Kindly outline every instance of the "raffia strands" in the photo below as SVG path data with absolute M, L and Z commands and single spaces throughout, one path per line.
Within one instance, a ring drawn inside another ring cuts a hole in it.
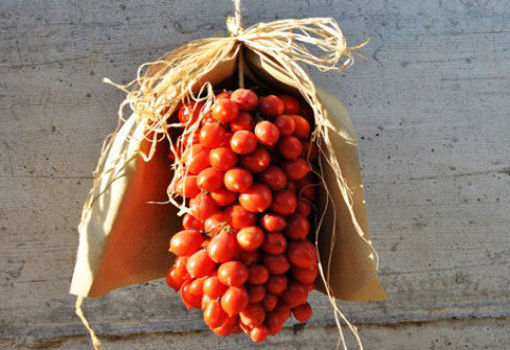
M 322 175 L 325 168 L 330 168 L 335 175 L 338 187 L 347 206 L 356 231 L 372 250 L 377 261 L 377 256 L 357 220 L 353 207 L 351 195 L 329 137 L 329 131 L 336 132 L 319 100 L 315 86 L 300 63 L 308 64 L 322 71 L 343 70 L 353 63 L 353 52 L 367 43 L 348 48 L 344 35 L 334 19 L 328 18 L 289 19 L 257 24 L 247 29 L 241 28 L 240 1 L 235 0 L 235 17 L 227 18 L 227 27 L 231 36 L 212 38 L 190 42 L 176 49 L 153 62 L 145 63 L 139 67 L 136 79 L 125 85 L 119 85 L 105 79 L 109 83 L 126 92 L 126 98 L 119 107 L 119 122 L 116 131 L 105 141 L 97 170 L 94 174 L 94 187 L 99 184 L 102 177 L 111 172 L 117 172 L 132 159 L 117 158 L 109 169 L 101 169 L 112 141 L 124 121 L 124 110 L 127 106 L 145 128 L 144 138 L 152 142 L 148 152 L 139 152 L 146 162 L 154 156 L 157 142 L 167 139 L 175 159 L 173 166 L 174 174 L 186 174 L 183 157 L 191 151 L 191 142 L 184 141 L 198 132 L 200 122 L 211 108 L 214 101 L 213 86 L 202 78 L 220 63 L 237 57 L 240 70 L 240 84 L 243 83 L 243 58 L 240 50 L 243 46 L 256 53 L 265 64 L 272 67 L 291 80 L 295 82 L 302 96 L 314 111 L 316 126 L 312 133 L 312 139 L 319 144 L 322 156 L 317 173 L 326 191 L 328 205 L 334 206 L 334 202 Z M 341 322 L 345 323 L 355 338 L 359 348 L 363 349 L 357 330 L 346 318 L 338 307 L 328 284 L 329 276 L 325 276 L 324 267 L 319 263 L 319 268 L 339 331 L 339 341 L 337 345 L 347 349 Z M 199 117 L 194 123 L 185 125 L 170 119 L 181 103 L 191 102 L 202 102 Z M 175 175 L 168 188 L 168 201 L 180 209 L 179 216 L 189 211 L 184 201 L 175 194 L 175 187 L 180 178 Z M 320 230 L 324 217 L 323 213 L 318 222 L 315 239 L 317 245 Z M 90 208 L 95 199 L 90 194 L 84 209 Z M 181 135 L 176 139 L 171 135 L 174 128 L 181 129 Z M 130 140 L 137 143 L 143 140 Z M 328 265 L 331 263 L 331 250 Z M 333 227 L 336 221 L 334 216 Z M 334 247 L 334 242 L 329 246 Z

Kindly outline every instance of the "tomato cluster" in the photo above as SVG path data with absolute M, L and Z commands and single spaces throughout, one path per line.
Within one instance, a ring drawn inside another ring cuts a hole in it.
M 310 142 L 311 116 L 309 109 L 295 98 L 287 95 L 258 97 L 252 90 L 238 89 L 230 94 L 222 93 L 216 96 L 214 106 L 202 119 L 199 131 L 185 141 L 192 145 L 182 154 L 187 174 L 181 178 L 173 190 L 187 199 L 189 211 L 183 218 L 183 230 L 175 234 L 170 242 L 170 251 L 178 257 L 167 273 L 167 284 L 178 291 L 187 307 L 202 308 L 205 323 L 217 334 L 223 336 L 244 331 L 256 342 L 263 341 L 267 336 L 279 333 L 285 321 L 292 315 L 300 322 L 305 322 L 311 317 L 312 311 L 307 299 L 318 273 L 318 256 L 316 248 L 308 239 L 310 228 L 311 201 L 316 197 L 311 167 L 317 155 L 317 147 Z M 190 104 L 182 107 L 178 117 L 182 124 L 198 121 L 200 106 Z

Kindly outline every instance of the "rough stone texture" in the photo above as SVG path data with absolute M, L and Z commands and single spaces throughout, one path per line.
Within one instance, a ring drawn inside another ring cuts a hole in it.
M 342 304 L 350 319 L 358 323 L 368 349 L 482 349 L 502 349 L 510 342 L 505 327 L 510 315 L 509 275 L 510 179 L 510 60 L 510 6 L 507 1 L 366 1 L 297 0 L 245 1 L 243 22 L 247 25 L 286 17 L 335 16 L 352 44 L 372 39 L 355 66 L 344 74 L 310 72 L 318 84 L 342 100 L 349 109 L 359 136 L 368 207 L 374 242 L 381 256 L 381 279 L 390 297 L 389 303 Z M 228 0 L 146 1 L 107 2 L 85 1 L 6 1 L 0 3 L 0 339 L 0 347 L 87 348 L 86 332 L 73 313 L 73 297 L 67 294 L 77 242 L 76 226 L 104 136 L 113 130 L 122 93 L 100 82 L 104 75 L 123 82 L 133 79 L 137 66 L 186 41 L 212 35 L 224 29 L 224 18 L 233 8 Z M 245 339 L 219 340 L 204 331 L 199 312 L 188 312 L 160 280 L 115 291 L 105 298 L 87 301 L 84 306 L 95 328 L 107 338 L 108 348 L 191 348 L 232 346 L 249 347 Z M 326 299 L 315 292 L 312 297 L 315 311 L 311 327 L 295 337 L 289 329 L 266 348 L 308 348 L 337 341 Z

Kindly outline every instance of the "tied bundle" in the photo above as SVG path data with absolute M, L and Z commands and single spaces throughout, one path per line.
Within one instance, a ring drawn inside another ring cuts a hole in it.
M 336 305 L 335 298 L 356 301 L 385 300 L 385 295 L 376 277 L 377 256 L 370 241 L 354 132 L 348 114 L 339 102 L 316 87 L 300 64 L 305 63 L 323 71 L 344 69 L 353 63 L 353 50 L 359 47 L 347 47 L 345 39 L 336 22 L 330 18 L 290 19 L 258 24 L 246 29 L 242 28 L 240 18 L 240 2 L 236 1 L 235 17 L 226 19 L 230 36 L 205 39 L 188 43 L 155 61 L 140 66 L 136 79 L 123 86 L 104 80 L 126 92 L 126 98 L 119 107 L 119 122 L 116 131 L 105 141 L 94 177 L 94 184 L 85 204 L 79 228 L 80 239 L 71 293 L 78 295 L 76 306 L 77 313 L 89 330 L 96 348 L 100 344 L 82 313 L 81 306 L 84 297 L 101 296 L 115 288 L 163 277 L 173 257 L 168 254 L 168 241 L 181 225 L 179 217 L 191 213 L 189 202 L 176 189 L 190 174 L 186 156 L 193 152 L 193 142 L 205 120 L 209 117 L 217 100 L 215 89 L 235 77 L 239 88 L 245 88 L 245 80 L 267 91 L 277 90 L 300 98 L 310 108 L 313 122 L 309 141 L 318 147 L 318 155 L 313 171 L 319 183 L 312 241 L 317 249 L 319 278 L 315 281 L 315 288 L 328 296 L 339 331 L 339 345 L 347 348 L 340 322 L 345 322 L 362 347 L 355 327 L 349 323 Z M 174 117 L 184 105 L 192 118 L 185 120 Z M 132 112 L 127 119 L 124 114 L 127 106 Z

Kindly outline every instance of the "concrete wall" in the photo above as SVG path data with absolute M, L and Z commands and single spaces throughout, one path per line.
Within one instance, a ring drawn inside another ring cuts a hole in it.
M 420 1 L 244 0 L 244 25 L 278 18 L 332 16 L 339 22 L 351 44 L 372 40 L 355 66 L 345 73 L 311 73 L 317 84 L 342 100 L 349 109 L 358 133 L 373 240 L 381 256 L 380 278 L 389 295 L 389 302 L 369 304 L 341 303 L 349 318 L 358 324 L 367 349 L 508 349 L 510 305 L 509 285 L 510 233 L 510 4 L 504 0 Z M 25 1 L 7 0 L 0 2 L 0 348 L 17 349 L 37 348 L 86 349 L 90 345 L 84 329 L 73 313 L 74 298 L 67 294 L 77 245 L 76 226 L 104 136 L 113 130 L 122 93 L 100 81 L 105 75 L 118 82 L 133 79 L 137 66 L 186 41 L 210 36 L 224 28 L 224 18 L 233 8 L 228 0 L 146 1 Z M 205 331 L 199 312 L 188 312 L 161 280 L 118 290 L 101 299 L 86 301 L 85 310 L 109 349 L 252 348 L 244 335 L 220 339 Z M 263 348 L 272 349 L 333 348 L 337 338 L 326 298 L 313 292 L 314 317 L 305 330 L 287 329 Z

